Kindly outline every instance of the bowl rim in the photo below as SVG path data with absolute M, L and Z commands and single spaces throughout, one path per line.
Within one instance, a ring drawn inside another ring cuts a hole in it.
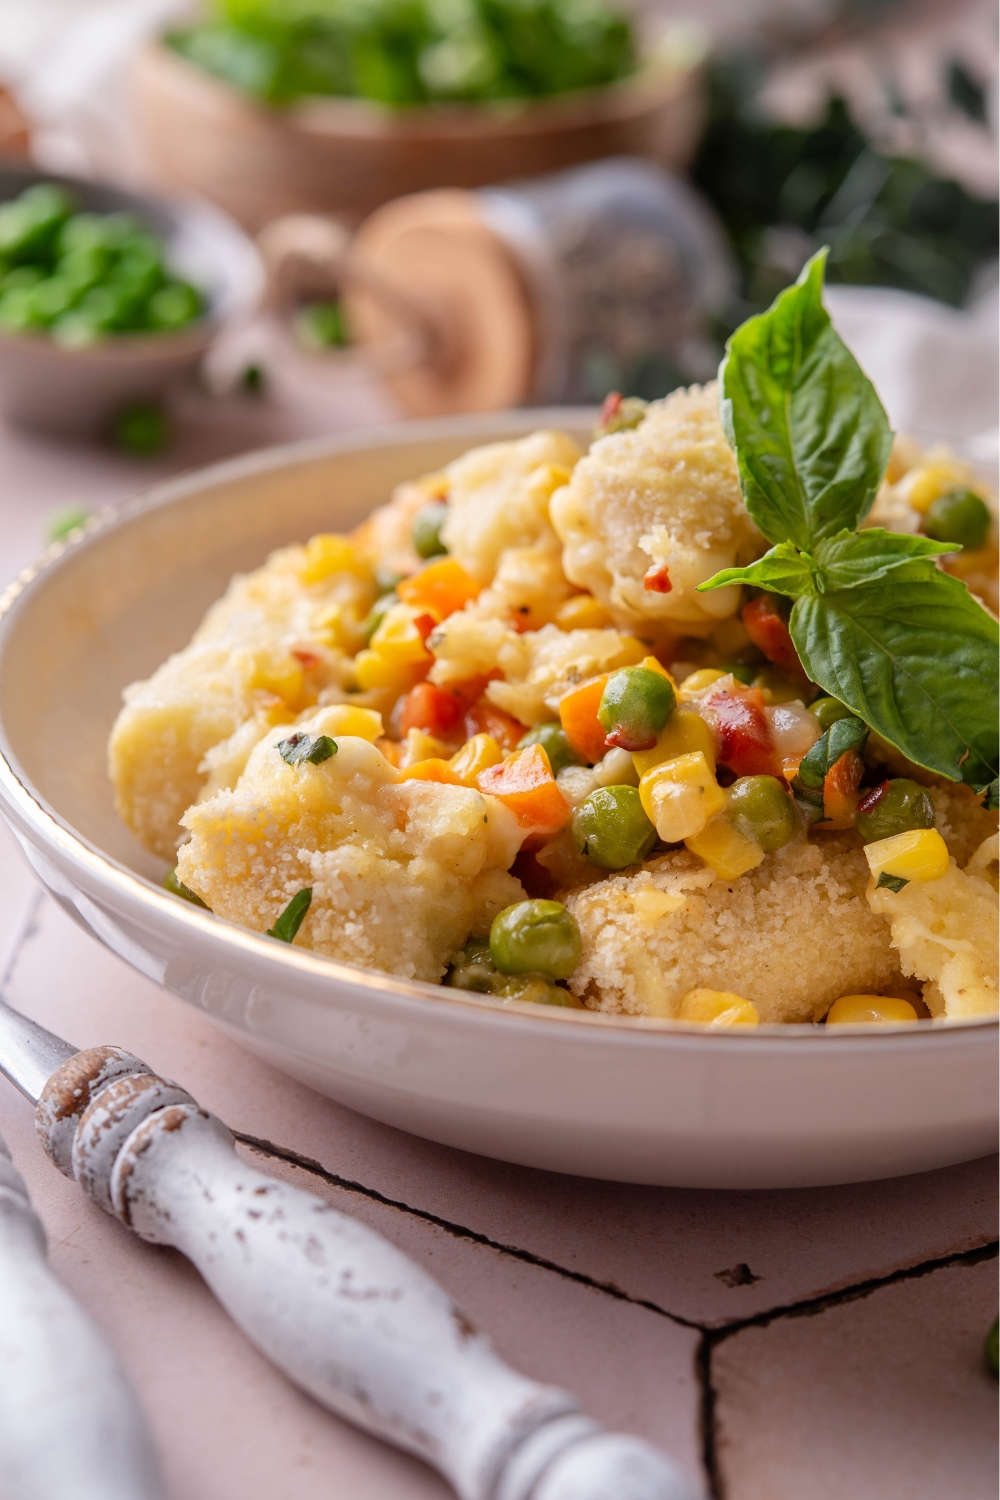
M 45 799 L 18 764 L 0 717 L 0 811 L 7 809 L 25 823 L 42 845 L 51 845 L 99 885 L 109 886 L 156 921 L 179 924 L 180 930 L 231 946 L 268 968 L 276 981 L 287 971 L 385 993 L 422 1011 L 427 1002 L 503 1019 L 505 1025 L 518 1018 L 539 1025 L 574 1025 L 576 1036 L 615 1034 L 617 1038 L 708 1039 L 708 1027 L 667 1018 L 630 1016 L 521 1002 L 516 1006 L 494 997 L 382 973 L 268 938 L 181 900 L 111 856 L 74 829 Z M 476 434 L 483 441 L 494 427 L 497 435 L 517 429 L 579 422 L 590 409 L 562 407 L 455 416 L 381 425 L 264 448 L 174 476 L 98 513 L 64 539 L 50 545 L 0 591 L 0 647 L 19 603 L 83 548 L 152 512 L 215 484 L 227 483 L 338 454 Z M 937 1021 L 838 1026 L 834 1038 L 818 1023 L 773 1023 L 712 1033 L 710 1045 L 723 1051 L 782 1040 L 797 1047 L 854 1045 L 921 1045 L 925 1038 L 967 1031 L 996 1032 L 1000 1014 Z
M 636 67 L 629 74 L 602 84 L 550 95 L 478 101 L 439 101 L 396 107 L 362 96 L 305 95 L 284 105 L 273 105 L 244 93 L 225 79 L 207 71 L 173 48 L 162 31 L 140 49 L 139 60 L 162 68 L 176 64 L 175 76 L 210 86 L 216 98 L 224 98 L 234 107 L 241 106 L 267 122 L 318 136 L 369 129 L 380 135 L 415 133 L 441 127 L 467 131 L 471 122 L 478 122 L 484 135 L 523 123 L 534 129 L 588 123 L 661 106 L 688 90 L 704 69 L 704 58 L 699 55 L 680 63 L 669 61 L 653 42 L 641 48 Z

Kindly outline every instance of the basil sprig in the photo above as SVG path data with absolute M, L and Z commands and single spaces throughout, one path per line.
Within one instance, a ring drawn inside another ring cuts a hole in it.
M 875 391 L 833 329 L 821 301 L 825 251 L 819 252 L 767 313 L 749 320 L 731 338 L 720 372 L 722 421 L 735 452 L 744 499 L 759 528 L 774 545 L 766 555 L 746 568 L 727 569 L 700 586 L 703 590 L 741 582 L 795 599 L 788 628 L 807 675 L 914 763 L 982 792 L 998 774 L 998 624 L 958 580 L 936 567 L 934 557 L 957 548 L 923 537 L 856 529 L 870 509 L 888 459 L 892 435 Z
M 296 731 L 292 735 L 278 743 L 275 747 L 285 762 L 292 766 L 306 763 L 319 764 L 338 753 L 338 747 L 334 739 L 327 735 L 321 734 L 313 739 L 303 731 Z

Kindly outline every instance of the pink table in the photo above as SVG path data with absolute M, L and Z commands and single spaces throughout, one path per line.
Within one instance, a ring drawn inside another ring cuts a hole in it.
M 995 1420 L 997 1388 L 983 1364 L 982 1339 L 996 1311 L 995 1160 L 916 1177 L 853 1187 L 798 1192 L 714 1193 L 641 1188 L 551 1176 L 438 1147 L 360 1117 L 272 1071 L 91 940 L 36 888 L 12 838 L 0 823 L 0 972 L 10 1002 L 82 1046 L 116 1041 L 183 1084 L 234 1128 L 251 1158 L 363 1219 L 428 1266 L 513 1362 L 540 1379 L 567 1385 L 608 1425 L 649 1437 L 696 1472 L 705 1464 L 719 1500 L 991 1500 L 997 1491 Z M 52 1264 L 110 1336 L 135 1382 L 158 1443 L 172 1500 L 429 1500 L 449 1493 L 435 1474 L 330 1417 L 271 1368 L 231 1325 L 181 1256 L 134 1241 L 47 1164 L 34 1137 L 30 1108 L 0 1083 L 0 1127 L 48 1230 Z M 46 517 L 71 502 L 97 509 L 160 476 L 294 431 L 283 410 L 230 402 L 210 416 L 194 410 L 169 461 L 145 467 L 96 450 L 0 432 L 0 580 L 8 578 L 41 547 Z M 345 396 L 340 418 L 354 426 L 365 413 Z

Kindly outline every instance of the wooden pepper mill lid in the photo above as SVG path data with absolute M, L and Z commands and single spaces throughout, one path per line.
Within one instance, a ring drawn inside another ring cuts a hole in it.
M 475 193 L 459 190 L 439 190 L 407 196 L 379 208 L 361 225 L 352 242 L 343 288 L 347 320 L 358 345 L 373 348 L 404 347 L 405 336 L 419 329 L 420 339 L 412 357 L 384 362 L 384 377 L 404 407 L 415 416 L 494 410 L 522 404 L 530 395 L 537 352 L 536 326 L 530 298 L 516 260 L 502 238 L 485 222 Z

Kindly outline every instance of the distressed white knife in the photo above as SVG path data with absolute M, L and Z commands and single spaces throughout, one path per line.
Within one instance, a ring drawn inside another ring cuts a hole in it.
M 180 1087 L 159 1077 L 134 1056 L 113 1045 L 79 1051 L 0 1002 L 0 1069 L 36 1107 L 36 1126 L 46 1151 L 59 1170 L 77 1181 L 96 1203 L 143 1239 L 176 1247 L 193 1262 L 227 1312 L 265 1355 L 329 1410 L 437 1467 L 463 1500 L 699 1500 L 700 1492 L 668 1458 L 639 1438 L 607 1432 L 566 1392 L 539 1384 L 509 1368 L 434 1279 L 379 1235 L 315 1197 L 261 1173 L 238 1158 L 230 1131 Z

